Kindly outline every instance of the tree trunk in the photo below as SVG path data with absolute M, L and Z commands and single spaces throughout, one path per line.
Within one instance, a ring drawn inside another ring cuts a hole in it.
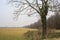
M 45 38 L 46 38 L 46 30 L 47 32 L 46 28 L 47 30 L 46 21 L 46 16 L 42 16 L 41 18 L 42 24 L 42 40 Z

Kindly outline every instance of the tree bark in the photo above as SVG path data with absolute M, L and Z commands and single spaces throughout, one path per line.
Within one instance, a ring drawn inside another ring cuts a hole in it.
M 41 16 L 42 28 L 42 40 L 44 40 L 47 36 L 47 28 L 46 23 L 47 25 L 46 18 L 48 11 L 48 0 L 47 1 L 43 0 L 42 1 L 42 5 Z
M 46 28 L 47 30 L 46 23 L 46 16 L 42 16 L 41 18 L 42 24 L 42 39 L 46 38 Z

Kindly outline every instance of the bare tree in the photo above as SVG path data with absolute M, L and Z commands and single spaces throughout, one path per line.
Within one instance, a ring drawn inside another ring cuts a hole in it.
M 49 29 L 60 29 L 60 16 L 59 11 L 58 13 L 54 13 L 56 14 L 54 15 L 49 18 L 48 17 L 47 23 L 47 27 L 48 25 Z
M 53 17 L 55 22 L 54 23 L 56 27 L 59 25 L 59 21 L 60 9 L 60 4 L 59 0 L 55 0 L 51 1 L 53 4 L 51 7 L 52 11 L 55 13 L 55 17 Z
M 55 23 L 56 27 L 55 25 L 56 29 L 60 29 L 60 16 L 59 12 L 56 12 L 55 17 Z
M 47 26 L 46 26 L 46 17 L 48 12 L 48 7 L 50 11 L 54 11 L 54 10 L 57 6 L 56 5 L 53 5 L 54 6 L 50 5 L 52 1 L 52 4 L 54 4 L 54 2 L 53 2 L 54 0 L 53 1 L 52 0 L 10 0 L 9 2 L 11 2 L 12 4 L 15 4 L 16 7 L 17 9 L 14 14 L 15 15 L 15 17 L 18 17 L 19 16 L 19 14 L 22 14 L 23 12 L 26 12 L 24 14 L 26 13 L 29 16 L 33 15 L 33 14 L 38 13 L 41 16 L 41 22 L 42 22 L 42 39 L 46 38 L 46 30 L 47 30 Z M 48 2 L 49 1 L 49 2 Z M 49 4 L 49 5 L 48 5 Z M 59 4 L 58 4 L 59 5 Z M 29 13 L 29 14 L 28 14 Z

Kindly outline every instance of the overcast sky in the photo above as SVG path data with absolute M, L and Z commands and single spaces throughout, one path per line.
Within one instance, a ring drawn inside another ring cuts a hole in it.
M 36 22 L 39 18 L 39 16 L 35 15 L 31 17 L 29 17 L 26 15 L 20 15 L 17 21 L 14 21 L 13 18 L 14 15 L 12 13 L 14 12 L 14 8 L 8 4 L 7 5 L 7 1 L 5 0 L 0 0 L 0 27 L 21 27 L 26 25 L 30 25 L 32 23 Z M 49 16 L 53 13 L 52 12 L 48 12 L 51 13 L 47 16 Z

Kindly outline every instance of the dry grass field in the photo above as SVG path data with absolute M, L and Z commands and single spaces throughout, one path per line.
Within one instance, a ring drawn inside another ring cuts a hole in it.
M 38 29 L 34 29 L 24 28 L 0 28 L 0 40 L 24 40 L 23 34 L 27 32 L 28 31 L 36 31 Z
M 24 40 L 24 35 L 23 37 L 24 33 L 26 33 L 28 31 L 37 31 L 37 29 L 33 29 L 25 28 L 0 28 L 0 40 Z M 60 40 L 60 38 L 53 38 L 51 39 L 44 39 L 47 40 Z M 56 32 L 60 32 L 60 30 L 55 30 Z

